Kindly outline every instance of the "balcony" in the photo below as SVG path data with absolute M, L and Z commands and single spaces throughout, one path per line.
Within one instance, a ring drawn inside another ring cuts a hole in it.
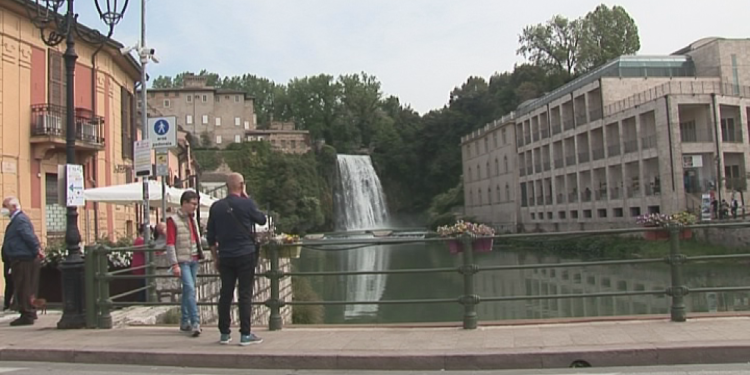
M 553 203 L 553 197 L 550 195 L 545 197 L 545 201 L 546 205 L 552 205 Z
M 620 188 L 616 187 L 610 189 L 610 199 L 621 199 Z
M 550 171 L 551 169 L 551 163 L 549 161 L 545 161 L 543 164 L 544 171 Z
M 43 146 L 44 152 L 54 149 L 66 149 L 66 110 L 62 107 L 46 104 L 31 106 L 31 134 L 30 143 Z M 103 126 L 103 117 L 95 116 L 88 110 L 78 108 L 75 114 L 75 143 L 76 151 L 84 151 L 95 152 L 104 149 Z
M 726 131 L 722 130 L 722 141 L 726 143 L 743 143 L 743 136 L 741 131 Z
M 540 137 L 540 135 L 538 131 L 533 133 L 533 141 L 535 142 L 539 141 Z
M 634 198 L 641 197 L 641 191 L 639 186 L 634 186 L 632 187 L 628 187 L 627 190 L 627 197 L 630 198 Z
M 680 139 L 684 143 L 708 143 L 713 142 L 713 131 L 706 129 L 696 129 L 688 127 L 681 127 Z
M 562 128 L 560 124 L 555 124 L 557 125 L 552 125 L 552 134 L 554 135 L 558 134 L 562 132 Z
M 624 150 L 626 154 L 629 153 L 633 153 L 638 151 L 638 144 L 637 140 L 627 140 L 625 141 L 624 142 Z
M 578 202 L 578 198 L 579 198 L 577 193 L 573 192 L 568 194 L 568 202 L 570 203 L 574 203 Z
M 571 117 L 570 119 L 566 119 L 563 123 L 565 131 L 566 130 L 570 130 L 575 128 L 575 123 L 573 119 Z
M 617 144 L 612 144 L 608 146 L 608 156 L 611 157 L 620 155 L 620 147 L 619 143 Z
M 606 189 L 602 189 L 595 192 L 596 200 L 598 201 L 602 201 L 607 200 L 608 195 L 607 194 L 607 189 L 605 188 Z
M 592 198 L 592 193 L 590 189 L 588 188 L 586 188 L 582 194 L 581 198 L 582 202 L 591 202 Z
M 603 147 L 601 148 L 597 148 L 592 151 L 593 160 L 599 160 L 604 159 L 605 155 L 604 149 Z
M 533 168 L 531 166 L 527 166 L 526 170 L 526 174 L 529 175 L 530 175 L 534 174 Z
M 578 153 L 578 157 L 579 163 L 585 163 L 589 161 L 590 159 L 589 152 L 587 151 L 583 151 Z
M 575 122 L 577 126 L 583 125 L 587 123 L 587 117 L 585 113 L 583 113 L 578 115 L 577 114 Z
M 549 129 L 546 128 L 546 127 L 541 130 L 541 135 L 542 139 L 550 138 L 549 137 Z
M 537 196 L 536 201 L 538 205 L 543 205 L 544 203 L 544 197 L 542 195 L 538 195 L 540 196 Z
M 537 173 L 541 173 L 542 171 L 542 164 L 540 163 L 536 163 L 534 169 L 535 172 Z
M 654 135 L 649 135 L 651 136 L 646 136 L 642 137 L 641 141 L 642 143 L 642 149 L 644 150 L 649 149 L 653 149 L 657 147 L 656 140 L 656 136 Z
M 525 143 L 526 145 L 531 144 L 532 139 L 531 136 L 532 135 L 526 135 L 525 138 Z
M 576 159 L 575 155 L 571 155 L 571 156 L 566 157 L 566 166 L 572 166 L 576 164 Z
M 563 193 L 559 193 L 557 196 L 557 201 L 556 199 L 557 204 L 565 204 L 566 202 L 566 197 Z
M 556 169 L 559 169 L 564 167 L 564 162 L 562 157 L 558 158 L 557 157 L 554 161 L 554 165 Z

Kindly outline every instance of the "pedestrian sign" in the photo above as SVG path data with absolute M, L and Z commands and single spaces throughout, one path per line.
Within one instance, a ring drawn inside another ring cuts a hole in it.
M 170 117 L 156 117 L 148 119 L 149 137 L 152 149 L 166 149 L 178 146 L 177 145 L 176 138 L 176 117 L 172 116 Z

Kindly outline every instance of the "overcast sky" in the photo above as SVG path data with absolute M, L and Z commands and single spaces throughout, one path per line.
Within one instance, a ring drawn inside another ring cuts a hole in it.
M 421 113 L 442 107 L 447 102 L 450 91 L 473 75 L 487 78 L 495 72 L 509 71 L 521 59 L 516 53 L 519 33 L 525 25 L 544 22 L 557 13 L 576 19 L 594 8 L 601 2 L 592 0 L 370 0 L 147 0 L 147 40 L 150 47 L 156 49 L 160 64 L 148 64 L 148 71 L 151 77 L 207 69 L 223 76 L 250 73 L 284 83 L 293 78 L 324 73 L 336 76 L 364 71 L 379 78 L 385 95 L 395 95 Z M 650 55 L 669 54 L 702 37 L 717 36 L 740 38 L 750 38 L 750 2 L 746 0 L 722 0 L 687 2 L 683 0 L 623 0 L 616 3 L 625 7 L 639 26 L 642 48 L 639 54 Z M 140 34 L 140 0 L 131 0 L 125 18 L 115 31 L 115 39 L 127 45 L 135 44 Z M 99 26 L 92 1 L 76 1 L 82 22 L 90 26 Z

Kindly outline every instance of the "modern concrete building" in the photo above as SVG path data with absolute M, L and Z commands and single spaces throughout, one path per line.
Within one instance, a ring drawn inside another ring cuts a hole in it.
M 254 112 L 254 99 L 241 91 L 216 88 L 207 85 L 207 77 L 203 76 L 187 75 L 183 78 L 183 86 L 174 88 L 148 89 L 148 110 L 149 116 L 175 116 L 177 124 L 180 128 L 192 134 L 195 139 L 199 139 L 202 147 L 216 147 L 223 148 L 232 143 L 241 143 L 245 138 L 245 132 L 256 129 L 256 116 Z
M 749 126 L 750 104 L 750 40 L 705 38 L 668 56 L 622 56 L 542 97 L 522 103 L 514 113 L 462 138 L 466 214 L 488 222 L 506 224 L 511 217 L 521 230 L 573 230 L 634 225 L 635 216 L 647 213 L 671 213 L 683 210 L 699 210 L 702 194 L 711 194 L 719 199 L 730 200 L 737 190 L 744 190 L 747 185 L 746 167 L 750 162 Z M 505 203 L 494 193 L 501 178 L 492 163 L 500 153 L 508 153 L 506 145 L 498 146 L 488 139 L 498 130 L 514 128 L 515 143 L 509 164 L 514 166 L 513 175 L 517 182 L 511 186 L 512 203 Z
M 311 144 L 309 131 L 305 130 L 295 130 L 295 122 L 282 122 L 272 121 L 268 130 L 248 130 L 246 133 L 247 141 L 265 141 L 270 142 L 272 146 L 275 150 L 287 153 L 302 154 L 306 153 L 311 150 Z

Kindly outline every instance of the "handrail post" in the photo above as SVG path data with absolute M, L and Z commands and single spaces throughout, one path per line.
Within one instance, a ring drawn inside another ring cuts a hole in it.
M 467 235 L 462 235 L 460 240 L 463 251 L 463 263 L 459 271 L 463 275 L 464 287 L 464 294 L 460 299 L 460 303 L 464 306 L 463 329 L 476 329 L 478 322 L 476 306 L 479 302 L 479 298 L 474 292 L 474 274 L 478 272 L 477 266 L 473 262 L 473 238 Z
M 676 322 L 686 322 L 686 310 L 684 302 L 684 296 L 688 294 L 688 288 L 683 284 L 682 265 L 685 260 L 685 256 L 680 253 L 680 239 L 679 241 L 680 229 L 677 225 L 669 226 L 670 240 L 670 252 L 668 262 L 670 266 L 671 280 L 671 285 L 667 292 L 671 297 L 671 305 L 670 309 L 671 321 Z
M 145 283 L 149 288 L 147 292 L 147 302 L 158 302 L 156 279 L 153 275 L 156 275 L 156 253 L 154 252 L 155 246 L 153 242 L 149 242 L 147 255 L 148 254 L 152 255 L 150 257 L 146 257 L 148 266 L 146 269 L 146 276 L 147 278 Z
M 90 329 L 96 328 L 97 310 L 98 287 L 96 279 L 97 267 L 98 266 L 94 249 L 92 246 L 84 246 L 84 261 L 85 283 L 85 305 L 86 327 Z
M 269 250 L 270 258 L 270 269 L 266 272 L 266 276 L 270 281 L 270 298 L 264 303 L 270 310 L 269 319 L 269 330 L 273 331 L 282 330 L 283 321 L 281 316 L 280 309 L 283 304 L 280 298 L 280 280 L 283 276 L 283 272 L 280 271 L 278 245 L 272 242 L 267 245 Z
M 111 329 L 113 325 L 112 317 L 110 312 L 111 306 L 109 287 L 110 286 L 108 276 L 109 269 L 107 248 L 103 246 L 98 246 L 96 250 L 99 254 L 97 257 L 99 262 L 99 265 L 97 273 L 97 278 L 99 281 L 99 306 L 100 312 L 98 322 L 98 328 L 103 329 Z

